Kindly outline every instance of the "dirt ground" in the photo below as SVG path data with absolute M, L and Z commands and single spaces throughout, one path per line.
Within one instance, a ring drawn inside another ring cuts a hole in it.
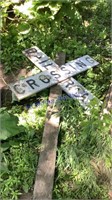
M 34 196 L 30 193 L 24 193 L 24 195 L 23 193 L 19 199 L 20 200 L 32 200 L 34 198 L 31 196 Z
M 1 103 L 0 104 L 1 108 L 3 106 L 5 106 L 11 103 L 12 99 L 12 93 L 8 85 L 8 84 L 16 81 L 20 79 L 20 77 L 24 77 L 22 76 L 26 77 L 31 76 L 33 74 L 32 69 L 30 72 L 25 69 L 26 68 L 20 69 L 14 72 L 12 71 L 10 74 L 6 75 L 5 76 L 3 65 L 0 64 L 0 97 L 1 101 L 0 101 Z

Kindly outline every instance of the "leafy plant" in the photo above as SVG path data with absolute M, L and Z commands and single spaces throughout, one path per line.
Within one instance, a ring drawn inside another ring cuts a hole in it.
M 1 149 L 1 195 L 3 199 L 8 199 L 6 198 L 14 199 L 18 199 L 18 197 L 24 192 L 28 193 L 27 192 L 32 189 L 35 176 L 35 172 L 37 164 L 38 158 L 38 152 L 40 148 L 40 144 L 42 135 L 43 121 L 44 123 L 46 104 L 42 107 L 35 107 L 32 105 L 29 110 L 28 108 L 27 110 L 21 106 L 17 105 L 19 106 L 13 106 L 11 110 L 7 111 L 6 112 L 6 108 L 2 108 L 2 117 L 4 117 L 4 121 L 5 122 L 1 121 L 7 124 L 6 129 L 2 126 L 4 128 L 3 131 L 6 131 L 5 136 L 2 141 L 0 151 Z M 20 130 L 24 130 L 25 134 L 19 133 Z M 37 121 L 34 118 L 38 120 L 39 122 L 38 124 Z M 17 129 L 17 124 L 19 124 L 18 128 Z M 16 113 L 16 116 L 14 116 L 14 113 Z
M 110 40 L 110 16 L 111 10 L 110 1 L 101 0 L 91 1 L 72 1 L 68 0 L 64 1 L 33 1 L 29 5 L 29 0 L 27 0 L 21 5 L 13 3 L 12 1 L 1 1 L 2 11 L 1 54 L 1 61 L 4 66 L 5 73 L 14 72 L 24 67 L 35 68 L 22 54 L 22 50 L 34 45 L 42 49 L 46 54 L 54 59 L 58 51 L 64 51 L 66 54 L 66 62 L 87 54 L 100 62 L 99 66 L 75 77 L 80 82 L 100 100 L 104 101 L 110 82 L 110 70 L 111 62 L 110 49 L 111 45 Z M 112 162 L 111 153 L 111 138 L 108 132 L 111 119 L 109 114 L 103 114 L 101 121 L 101 109 L 95 108 L 95 104 L 91 105 L 92 111 L 87 115 L 77 102 L 70 99 L 62 102 L 61 109 L 61 121 L 59 138 L 58 143 L 58 151 L 56 168 L 55 185 L 53 192 L 53 198 L 58 199 L 72 198 L 81 199 L 108 199 L 108 193 L 110 186 L 110 178 Z M 31 98 L 26 99 L 18 103 L 16 101 L 15 106 L 10 105 L 10 110 L 7 108 L 2 110 L 1 115 L 6 120 L 7 126 L 3 130 L 1 148 L 1 189 L 2 199 L 18 199 L 21 192 L 31 191 L 35 175 L 36 165 L 38 161 L 38 154 L 40 146 L 45 116 L 46 106 L 36 107 L 34 103 L 48 97 L 48 89 Z M 12 3 L 13 8 L 12 11 L 13 16 L 9 19 L 9 7 Z M 2 127 L 4 122 L 2 118 Z M 11 128 L 13 125 L 14 129 Z
M 7 165 L 7 169 L 9 170 L 2 171 L 1 176 L 1 194 L 3 199 L 8 199 L 6 198 L 14 199 L 18 199 L 18 195 L 19 197 L 21 195 L 23 191 L 26 192 L 31 189 L 31 185 L 32 186 L 35 174 L 36 165 L 37 161 L 37 155 L 36 150 L 34 150 L 31 144 L 31 140 L 29 144 L 28 143 L 27 141 L 22 141 L 17 144 L 17 143 L 11 145 L 9 153 L 7 150 L 5 153 L 5 163 L 8 162 Z
M 57 166 L 58 172 L 55 178 L 54 194 L 53 198 L 63 199 L 64 197 L 74 199 L 82 199 L 82 198 L 86 199 L 90 198 L 99 199 L 103 198 L 104 199 L 108 199 L 108 195 L 109 185 L 111 181 L 110 174 L 111 174 L 112 160 L 111 156 L 112 146 L 111 136 L 108 134 L 111 120 L 111 114 L 102 114 L 102 118 L 100 113 L 100 109 L 93 104 L 91 108 L 92 108 L 91 113 L 85 116 L 85 115 L 81 108 L 77 106 L 73 101 L 69 100 L 69 104 L 65 101 L 62 110 L 61 114 L 62 120 L 60 133 L 59 140 L 59 144 L 57 162 Z M 108 161 L 106 160 L 108 156 Z
M 5 140 L 20 133 L 25 131 L 24 127 L 22 126 L 18 126 L 18 117 L 8 113 L 5 109 L 5 112 L 2 108 L 2 111 L 0 113 L 0 120 L 1 124 L 0 129 L 0 138 L 1 140 Z

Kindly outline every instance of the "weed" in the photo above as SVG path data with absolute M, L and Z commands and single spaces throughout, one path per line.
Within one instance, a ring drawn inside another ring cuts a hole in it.
M 5 73 L 11 72 L 27 66 L 34 67 L 22 54 L 22 50 L 30 47 L 34 45 L 42 49 L 46 54 L 54 59 L 58 51 L 64 51 L 66 54 L 66 61 L 73 60 L 85 54 L 88 54 L 99 62 L 100 66 L 74 77 L 103 102 L 105 98 L 108 87 L 110 83 L 110 46 L 110 27 L 109 22 L 111 10 L 110 1 L 101 0 L 93 1 L 56 1 L 32 1 L 32 5 L 30 9 L 25 7 L 28 1 L 23 4 L 24 10 L 22 13 L 19 5 L 10 1 L 5 2 L 1 0 L 3 23 L 2 21 L 1 48 L 1 61 L 4 66 Z M 110 120 L 110 116 L 104 114 L 102 122 L 100 119 L 101 110 L 93 107 L 91 115 L 86 115 L 84 111 L 75 100 L 62 101 L 61 110 L 61 124 L 58 145 L 58 153 L 57 157 L 55 183 L 53 193 L 54 199 L 103 199 L 108 199 L 108 191 L 111 184 L 110 176 L 112 163 L 111 152 L 111 138 L 108 133 Z M 38 160 L 38 151 L 40 147 L 41 139 L 45 116 L 46 105 L 39 107 L 32 106 L 34 101 L 46 99 L 48 95 L 48 90 L 39 93 L 36 97 L 29 98 L 14 106 L 14 102 L 7 110 L 9 115 L 19 118 L 19 125 L 24 126 L 24 133 L 18 130 L 17 135 L 13 132 L 12 136 L 3 141 L 1 145 L 2 158 L 1 189 L 2 199 L 18 199 L 18 196 L 24 191 L 26 192 L 32 189 L 34 181 L 36 167 Z M 12 3 L 13 9 L 13 18 L 9 19 L 8 16 L 9 7 Z M 30 104 L 31 109 L 25 109 L 22 104 Z

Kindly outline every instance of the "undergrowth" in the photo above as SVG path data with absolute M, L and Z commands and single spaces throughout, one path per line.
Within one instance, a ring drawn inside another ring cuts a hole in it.
M 111 63 L 110 46 L 110 14 L 111 2 L 103 0 L 89 1 L 38 1 L 32 1 L 28 0 L 24 3 L 14 3 L 8 0 L 0 3 L 2 7 L 1 56 L 1 61 L 4 67 L 4 73 L 14 72 L 23 68 L 35 68 L 23 55 L 21 51 L 34 45 L 37 46 L 54 59 L 57 52 L 64 51 L 66 54 L 66 62 L 87 54 L 99 62 L 99 66 L 75 77 L 75 78 L 103 102 L 110 84 L 110 69 Z M 106 114 L 102 114 L 102 108 L 95 108 L 94 103 L 91 115 L 85 113 L 85 112 L 78 103 L 71 99 L 66 101 L 62 101 L 61 108 L 61 120 L 57 154 L 56 171 L 54 184 L 53 197 L 55 199 L 108 199 L 108 195 L 112 182 L 111 173 L 112 161 L 111 154 L 112 150 L 111 137 L 109 134 L 110 115 Z M 34 107 L 35 96 L 19 103 L 15 102 L 8 107 L 2 108 L 1 114 L 5 116 L 4 119 L 10 126 L 7 125 L 5 135 L 2 133 L 1 152 L 1 197 L 3 200 L 8 199 L 19 199 L 20 194 L 24 192 L 29 192 L 33 190 L 36 168 L 38 161 L 39 150 L 41 146 L 41 141 L 45 118 L 46 105 L 39 107 Z M 41 101 L 48 98 L 48 89 L 39 94 L 36 101 Z M 11 125 L 11 119 L 16 120 Z M 17 128 L 19 123 L 22 128 Z M 29 4 L 29 10 L 27 8 Z
M 107 114 L 102 114 L 102 118 L 100 115 L 100 108 L 93 108 L 90 115 L 85 114 L 79 106 L 70 100 L 69 105 L 67 101 L 62 107 L 61 112 L 62 121 L 61 119 L 61 128 L 59 138 L 59 144 L 57 155 L 56 171 L 55 184 L 53 195 L 53 199 L 64 199 L 65 197 L 68 199 L 108 199 L 108 193 L 111 187 L 112 181 L 112 175 L 111 177 L 112 169 L 112 159 L 111 155 L 112 151 L 112 142 L 111 135 L 109 135 L 109 129 L 111 121 L 111 117 Z

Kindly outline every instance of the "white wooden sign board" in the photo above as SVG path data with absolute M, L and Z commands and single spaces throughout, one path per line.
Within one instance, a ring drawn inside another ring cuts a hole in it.
M 73 77 L 69 78 L 69 82 L 68 79 L 64 81 L 59 84 L 61 87 L 71 98 L 76 99 L 78 100 L 83 107 L 85 107 L 89 104 L 90 100 L 92 100 L 94 97 L 92 93 L 91 93 L 77 81 L 73 78 L 71 78 Z
M 23 52 L 37 67 L 43 71 L 43 72 L 37 74 L 33 76 L 27 78 L 23 80 L 20 80 L 15 83 L 12 83 L 9 85 L 11 89 L 19 100 L 23 99 L 27 97 L 53 85 L 58 83 L 59 86 L 70 96 L 75 99 L 79 100 L 80 104 L 85 108 L 90 101 L 90 100 L 94 98 L 94 97 L 89 91 L 84 88 L 81 84 L 71 77 L 99 64 L 98 62 L 93 59 L 88 55 L 79 58 L 69 62 L 64 65 L 60 66 L 60 67 L 43 52 L 37 47 L 33 47 L 29 49 L 28 49 Z

